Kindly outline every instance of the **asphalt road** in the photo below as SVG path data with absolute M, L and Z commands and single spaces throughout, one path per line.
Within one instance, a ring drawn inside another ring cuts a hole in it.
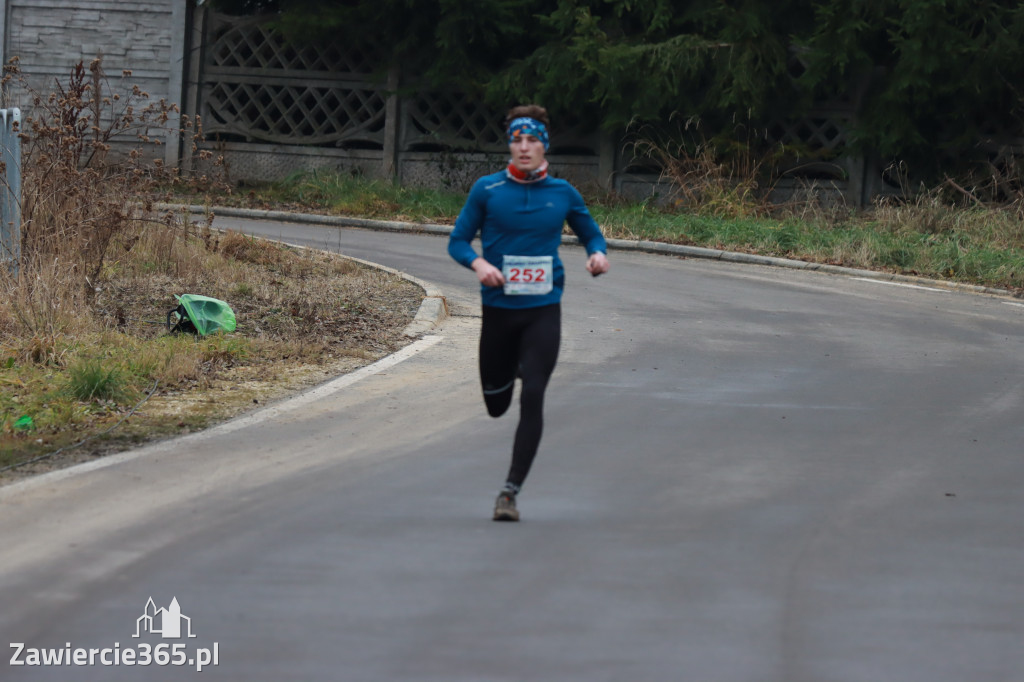
M 613 252 L 611 274 L 592 280 L 583 270 L 584 252 L 568 246 L 563 348 L 547 399 L 547 427 L 540 454 L 520 500 L 521 524 L 496 524 L 488 520 L 494 495 L 505 474 L 515 419 L 490 420 L 482 407 L 475 375 L 477 312 L 474 277 L 448 260 L 442 237 L 223 220 L 218 223 L 395 266 L 442 288 L 454 315 L 392 363 L 220 429 L 0 490 L 0 638 L 33 649 L 129 649 L 184 644 L 168 655 L 186 666 L 129 666 L 79 665 L 4 667 L 0 680 L 218 679 L 246 681 L 312 680 L 822 682 L 1024 681 L 1024 460 L 1021 456 L 1024 307 L 1013 301 L 803 272 Z M 150 597 L 159 609 L 176 597 L 194 638 L 133 637 Z M 192 661 L 216 649 L 219 661 L 197 674 Z

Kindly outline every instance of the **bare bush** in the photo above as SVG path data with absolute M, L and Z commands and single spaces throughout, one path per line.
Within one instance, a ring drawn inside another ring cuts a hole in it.
M 46 95 L 35 90 L 22 74 L 16 59 L 5 67 L 4 87 L 24 89 L 31 104 L 21 126 L 23 155 L 19 277 L 15 285 L 32 290 L 44 278 L 53 278 L 46 285 L 78 306 L 89 306 L 106 262 L 111 256 L 120 257 L 135 246 L 143 224 L 156 220 L 152 207 L 138 201 L 158 184 L 176 178 L 176 170 L 165 168 L 160 157 L 164 136 L 169 132 L 197 135 L 195 130 L 175 130 L 171 124 L 178 106 L 162 99 L 154 103 L 138 86 L 128 85 L 129 71 L 122 72 L 122 83 L 116 88 L 104 73 L 99 56 L 86 66 L 82 61 L 72 67 L 67 78 Z
M 668 202 L 673 208 L 726 217 L 739 217 L 764 215 L 770 212 L 768 197 L 779 150 L 766 151 L 752 140 L 741 141 L 745 128 L 737 125 L 734 138 L 706 139 L 701 132 L 699 121 L 688 119 L 679 124 L 677 117 L 672 117 L 670 124 L 660 130 L 648 126 L 637 130 L 630 146 L 635 160 L 646 163 L 658 171 L 661 181 L 672 187 Z M 676 123 L 674 130 L 671 121 Z

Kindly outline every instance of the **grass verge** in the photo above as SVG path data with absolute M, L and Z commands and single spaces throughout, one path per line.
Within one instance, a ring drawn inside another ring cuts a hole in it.
M 90 439 L 57 458 L 0 473 L 7 480 L 90 459 L 153 439 L 187 433 L 286 394 L 372 362 L 407 343 L 400 332 L 416 313 L 424 292 L 399 277 L 321 253 L 295 249 L 230 233 L 220 235 L 200 226 L 172 229 L 147 227 L 133 234 L 131 256 L 109 261 L 90 307 L 44 305 L 14 281 L 0 282 L 10 297 L 0 307 L 0 470 Z M 177 305 L 173 294 L 200 293 L 227 301 L 236 313 L 238 328 L 234 333 L 199 337 L 167 334 L 164 315 Z
M 635 203 L 606 192 L 592 189 L 584 193 L 592 212 L 608 237 L 649 240 L 752 253 L 961 282 L 1024 292 L 1024 221 L 1016 206 L 956 205 L 931 192 L 912 200 L 879 202 L 868 210 L 857 211 L 809 203 L 769 208 L 753 201 L 748 193 L 716 194 L 717 200 L 704 202 L 688 200 L 707 195 L 689 192 L 686 202 L 654 199 Z M 328 172 L 298 174 L 284 181 L 197 196 L 163 198 L 245 207 L 285 209 L 384 219 L 453 224 L 465 199 L 465 194 L 433 190 L 404 188 L 391 183 Z
M 186 433 L 292 391 L 364 365 L 408 343 L 400 333 L 415 314 L 424 292 L 401 278 L 336 257 L 210 230 L 209 222 L 193 223 L 187 216 L 156 212 L 146 201 L 156 186 L 222 186 L 218 177 L 183 178 L 162 163 L 164 139 L 201 142 L 201 121 L 182 120 L 181 128 L 170 128 L 178 109 L 167 101 L 151 102 L 147 93 L 127 80 L 131 73 L 108 79 L 99 56 L 88 64 L 79 61 L 51 93 L 36 92 L 13 59 L 4 69 L 4 83 L 31 103 L 19 129 L 22 146 L 21 220 L 15 238 L 0 247 L 0 482 L 87 459 L 158 437 Z M 174 294 L 200 294 L 224 300 L 234 309 L 238 326 L 234 333 L 200 338 L 167 334 L 166 313 L 178 306 Z M 220 160 L 194 146 L 195 155 L 214 171 L 222 170 Z

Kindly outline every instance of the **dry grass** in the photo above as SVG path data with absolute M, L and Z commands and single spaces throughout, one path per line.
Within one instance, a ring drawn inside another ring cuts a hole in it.
M 92 306 L 82 310 L 39 311 L 49 323 L 40 335 L 19 323 L 18 303 L 0 304 L 0 318 L 7 321 L 0 343 L 0 468 L 51 451 L 107 429 L 156 386 L 155 395 L 127 423 L 106 436 L 43 465 L 44 469 L 115 451 L 155 437 L 188 432 L 384 356 L 408 342 L 401 334 L 422 301 L 422 290 L 401 278 L 318 252 L 298 250 L 229 233 L 221 236 L 201 226 L 180 229 L 173 240 L 166 227 L 147 227 L 128 258 L 110 262 L 97 288 Z M 234 334 L 200 338 L 168 335 L 163 320 L 176 303 L 172 294 L 201 293 L 226 300 L 236 313 L 238 328 Z M 113 385 L 101 401 L 74 395 L 75 377 L 84 370 L 103 377 L 113 374 Z M 33 418 L 33 429 L 16 429 L 15 422 L 26 415 Z M 39 466 L 9 472 L 7 476 L 36 472 Z
M 635 161 L 657 171 L 663 184 L 671 188 L 668 196 L 663 198 L 668 209 L 731 219 L 767 216 L 774 209 L 767 199 L 770 188 L 765 185 L 773 180 L 767 170 L 773 168 L 782 152 L 778 149 L 765 150 L 760 142 L 746 126 L 736 123 L 732 136 L 709 139 L 705 137 L 699 120 L 672 116 L 663 128 L 643 126 L 632 133 L 633 141 L 626 147 Z

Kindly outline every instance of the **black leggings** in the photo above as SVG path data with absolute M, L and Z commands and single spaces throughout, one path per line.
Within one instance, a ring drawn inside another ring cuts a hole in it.
M 560 341 L 560 303 L 536 308 L 510 309 L 484 306 L 480 344 L 480 376 L 487 410 L 492 417 L 499 417 L 507 411 L 512 399 L 515 379 L 518 375 L 522 379 L 520 420 L 516 431 L 508 481 L 518 487 L 522 485 L 534 460 L 543 429 L 543 401 L 547 384 L 556 364 Z

